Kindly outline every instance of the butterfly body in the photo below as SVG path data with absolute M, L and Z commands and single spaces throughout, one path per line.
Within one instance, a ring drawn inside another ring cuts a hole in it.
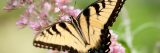
M 109 51 L 109 45 L 111 44 L 110 40 L 111 34 L 109 32 L 109 26 L 111 26 L 113 22 L 114 22 L 116 17 L 117 17 L 119 12 L 123 5 L 125 0 L 99 0 L 95 2 L 82 11 L 78 17 L 76 19 L 71 17 L 71 22 L 59 22 L 52 25 L 45 29 L 39 34 L 35 37 L 33 45 L 37 47 L 50 49 L 55 50 L 59 50 L 68 51 L 70 53 L 104 53 L 108 53 Z

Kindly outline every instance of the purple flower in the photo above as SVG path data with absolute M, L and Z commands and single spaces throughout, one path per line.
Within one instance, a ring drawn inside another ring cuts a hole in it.
M 32 4 L 30 5 L 29 5 L 27 10 L 25 11 L 28 12 L 30 15 L 34 10 L 35 6 L 36 5 Z
M 44 0 L 39 2 L 37 2 L 37 3 L 32 0 L 11 0 L 10 5 L 14 5 L 27 6 L 26 10 L 25 11 L 25 12 L 20 16 L 24 18 L 20 18 L 20 20 L 18 20 L 16 24 L 21 28 L 23 28 L 28 25 L 32 30 L 36 31 L 40 31 L 40 27 L 41 29 L 45 28 L 51 24 L 54 24 L 50 21 L 53 21 L 49 18 L 52 17 L 56 17 L 51 14 L 58 14 L 58 16 L 57 16 L 59 20 L 57 21 L 70 21 L 70 18 L 68 17 L 73 16 L 75 18 L 77 17 L 81 10 L 77 9 L 76 9 L 72 6 L 68 6 L 68 4 L 72 1 L 70 0 L 52 0 L 55 2 L 49 2 Z M 54 6 L 54 7 L 51 6 L 55 5 Z M 54 11 L 51 10 L 54 9 Z M 13 4 L 14 3 L 16 4 Z
M 63 5 L 67 4 L 71 2 L 71 0 L 55 0 L 55 1 L 59 6 L 59 4 Z
M 8 2 L 4 9 L 9 10 L 16 8 L 18 6 L 18 2 L 15 0 L 10 0 L 10 2 Z
M 4 9 L 9 10 L 10 10 L 14 9 L 18 7 L 25 6 L 24 4 L 28 4 L 28 5 L 33 3 L 33 0 L 10 0 L 7 4 Z
M 43 10 L 41 11 L 49 12 L 50 11 L 52 7 L 50 3 L 48 2 L 44 2 L 43 6 Z
M 76 9 L 71 12 L 70 10 L 70 15 L 74 17 L 75 18 L 80 14 L 81 10 L 80 9 Z
M 68 15 L 64 15 L 60 17 L 59 22 L 64 21 L 71 21 Z
M 49 20 L 45 19 L 39 19 L 39 22 L 43 29 L 44 28 L 45 28 L 49 26 Z
M 72 16 L 75 18 L 80 14 L 81 10 L 80 9 L 76 9 L 72 6 L 68 6 L 64 5 L 65 6 L 59 6 L 60 11 L 64 13 L 65 14 Z
M 24 16 L 19 17 L 21 18 L 16 22 L 16 24 L 19 28 L 23 28 L 27 25 L 29 20 Z
M 35 21 L 30 21 L 29 24 L 30 28 L 36 31 L 40 31 L 41 30 L 41 26 L 40 23 L 39 23 Z
M 54 10 L 55 13 L 60 12 L 60 9 L 57 7 L 55 7 Z

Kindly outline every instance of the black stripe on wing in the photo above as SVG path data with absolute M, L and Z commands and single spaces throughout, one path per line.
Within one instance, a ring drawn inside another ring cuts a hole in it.
M 123 6 L 123 4 L 124 4 L 126 0 L 121 1 L 123 0 L 117 0 L 117 3 L 112 13 L 109 18 L 109 19 L 105 25 L 103 26 L 105 27 L 112 26 L 113 22 L 115 22 L 116 18 L 118 15 L 118 14 Z
M 97 1 L 95 2 L 82 11 L 81 14 L 85 16 L 86 18 L 85 19 L 87 23 L 88 33 L 89 31 L 90 27 L 89 29 L 90 24 L 89 20 L 90 22 L 90 15 L 91 17 L 90 13 L 91 15 L 89 7 L 93 6 L 95 8 L 96 12 L 97 15 L 101 15 L 98 13 L 102 11 L 99 10 L 101 10 L 99 5 L 98 2 L 100 1 Z M 105 5 L 105 1 L 104 0 L 100 3 L 102 3 L 102 7 L 105 8 L 106 6 Z M 80 14 L 78 17 L 78 23 L 81 29 L 80 22 Z M 89 36 L 89 33 L 88 34 Z
M 78 51 L 72 47 L 67 46 L 65 45 L 61 45 L 48 43 L 43 42 L 39 41 L 34 41 L 33 45 L 36 47 L 49 49 L 61 51 L 68 51 L 70 53 L 78 53 Z
M 53 24 L 52 26 L 52 30 L 56 32 L 56 34 L 60 34 L 61 35 L 59 31 L 57 30 L 56 25 L 57 24 Z
M 102 42 L 101 40 L 101 45 L 100 49 L 105 51 L 102 52 L 105 53 L 103 52 L 108 53 L 110 51 L 109 47 L 111 43 L 110 39 L 111 37 L 111 33 L 110 35 L 109 28 L 107 27 L 112 26 L 113 22 L 115 22 L 115 20 L 118 15 L 118 14 L 120 11 L 125 1 L 126 0 L 121 1 L 123 0 L 117 0 L 116 6 L 115 7 L 113 11 L 112 12 L 112 13 L 109 18 L 107 22 L 104 26 L 104 30 L 103 28 L 101 31 L 102 34 L 100 35 L 101 37 Z M 112 1 L 107 1 L 110 2 Z M 107 37 L 107 38 L 106 39 L 106 37 Z
M 99 12 L 100 12 L 99 9 L 100 7 L 98 3 L 96 3 L 92 5 L 95 9 L 96 10 L 96 14 L 99 15 L 100 15 Z
M 80 42 L 83 44 L 80 40 L 80 39 L 77 38 L 73 33 L 72 31 L 71 33 L 71 31 L 68 27 L 65 22 L 61 22 L 60 21 L 59 26 L 64 29 L 68 32 Z M 75 31 L 76 29 L 77 28 L 72 25 L 74 24 L 71 24 L 71 27 L 74 27 Z M 78 30 L 77 33 L 79 32 Z M 61 33 L 63 33 L 62 31 Z
M 51 35 L 53 35 L 53 33 L 48 29 L 45 30 Z
M 89 31 L 90 27 L 89 29 L 90 23 L 89 21 L 91 20 L 89 20 L 90 16 L 90 9 L 88 8 L 84 10 L 83 13 L 83 15 L 87 18 L 85 18 L 87 23 L 88 33 L 89 36 Z
M 74 35 L 69 29 L 64 22 L 60 22 L 62 23 L 59 23 L 59 26 L 67 31 L 72 35 L 74 36 Z
M 85 41 L 87 40 L 83 38 L 84 35 L 81 29 L 81 27 L 77 21 L 77 20 L 72 17 L 70 17 L 72 26 L 74 27 L 79 35 L 82 39 L 84 41 L 85 45 L 86 45 L 90 44 Z
M 52 43 L 45 42 L 41 41 L 34 40 L 33 43 L 33 45 L 36 47 L 49 49 L 56 50 L 62 51 L 60 50 L 67 51 L 70 53 L 78 53 L 78 51 L 72 47 L 65 45 L 60 45 Z M 50 34 L 57 35 L 57 34 L 62 34 L 63 32 L 58 31 L 57 27 L 61 27 L 62 28 L 68 32 L 74 37 L 79 40 L 79 42 L 83 43 L 71 32 L 71 31 L 68 27 L 65 22 L 58 22 L 60 23 L 53 24 L 52 27 L 51 27 L 54 32 L 56 32 L 56 34 L 53 34 L 49 29 L 51 28 L 46 29 L 46 32 Z M 43 35 L 45 39 L 47 37 L 45 33 L 43 32 L 45 31 L 42 31 L 42 35 Z M 72 25 L 71 23 L 71 27 L 75 27 Z M 69 24 L 69 23 L 68 22 L 68 24 Z M 56 27 L 56 25 L 57 25 L 57 26 Z M 66 33 L 66 35 L 67 35 L 67 34 Z M 61 36 L 62 36 L 63 35 L 61 35 Z

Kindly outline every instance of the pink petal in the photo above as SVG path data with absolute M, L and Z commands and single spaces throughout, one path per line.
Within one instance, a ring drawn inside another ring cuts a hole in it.
M 16 26 L 17 24 L 18 28 L 20 28 L 20 29 L 25 27 L 27 25 L 25 24 L 24 23 L 22 20 L 18 20 L 16 23 Z
M 45 2 L 44 5 L 43 9 L 45 10 L 43 11 L 47 11 L 47 12 L 51 10 L 51 4 L 47 2 Z
M 16 24 L 19 28 L 23 28 L 28 24 L 28 20 L 27 17 L 26 17 L 22 15 L 20 19 L 20 20 L 17 21 Z
M 29 6 L 27 10 L 27 11 L 30 15 L 34 10 L 35 6 L 36 5 L 33 4 L 29 5 Z
M 43 29 L 44 28 L 49 26 L 49 20 L 45 19 L 39 19 L 39 22 Z
M 61 19 L 58 21 L 70 21 L 70 19 L 68 15 L 65 15 L 59 18 Z
M 40 31 L 41 29 L 41 25 L 37 22 L 30 21 L 29 25 L 31 29 L 35 30 L 36 31 Z

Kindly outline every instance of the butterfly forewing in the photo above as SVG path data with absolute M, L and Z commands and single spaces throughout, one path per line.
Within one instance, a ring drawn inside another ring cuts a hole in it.
M 115 12 L 119 12 L 122 6 L 121 3 L 122 5 L 124 1 L 120 0 L 101 0 L 103 1 L 98 1 L 92 4 L 88 7 L 80 14 L 78 19 L 77 20 L 81 30 L 83 34 L 83 38 L 85 38 L 88 43 L 92 46 L 94 47 L 100 43 L 100 41 L 102 38 L 103 37 L 107 40 L 111 39 L 106 37 L 108 36 L 107 35 L 109 34 L 103 34 L 105 33 L 109 33 L 109 31 L 108 27 L 115 21 L 112 20 L 115 20 L 115 16 L 116 17 L 118 13 Z M 107 30 L 107 31 L 102 33 L 103 30 Z M 114 15 L 112 17 L 112 14 L 116 14 Z M 110 23 L 108 25 L 108 22 L 112 22 Z M 111 19 L 110 21 L 108 20 Z M 108 43 L 110 43 L 109 41 Z

